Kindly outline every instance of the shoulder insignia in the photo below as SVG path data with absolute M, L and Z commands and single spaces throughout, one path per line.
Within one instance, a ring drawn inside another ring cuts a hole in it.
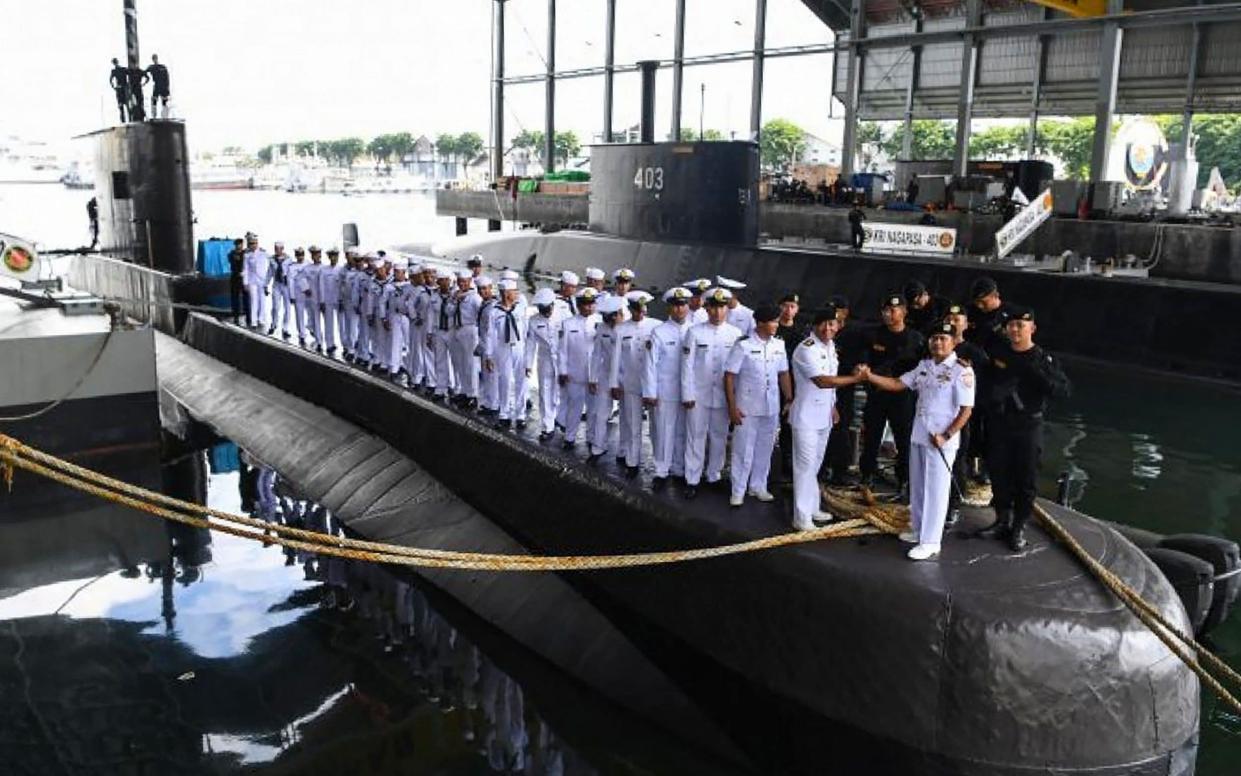
M 1007 366 L 1005 362 L 997 358 L 998 359 L 993 359 L 993 365 L 998 368 L 1003 369 Z
M 802 345 L 808 346 L 812 346 L 814 343 L 813 338 L 807 338 L 807 339 L 803 341 Z
M 963 385 L 972 388 L 974 385 L 974 375 L 972 370 L 966 369 L 961 372 L 960 378 Z
M 886 346 L 879 343 L 874 343 L 871 348 L 876 351 L 882 352 L 886 351 Z

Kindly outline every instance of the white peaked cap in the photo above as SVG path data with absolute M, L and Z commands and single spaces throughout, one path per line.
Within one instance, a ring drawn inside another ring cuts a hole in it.
M 475 286 L 479 288 L 489 287 L 493 285 L 493 279 L 484 275 L 480 275 L 475 280 Z
M 515 280 L 507 279 L 502 279 L 499 284 L 500 291 L 517 290 L 517 284 Z
M 621 268 L 616 270 L 613 274 L 614 279 L 633 280 L 636 274 L 629 268 Z
M 720 287 L 714 287 L 706 291 L 704 295 L 704 301 L 711 300 L 718 302 L 723 302 L 733 299 L 733 294 L 728 289 Z
M 738 290 L 746 288 L 746 284 L 739 281 L 734 280 L 721 276 L 717 276 L 716 281 L 717 285 L 723 288 L 734 290 Z
M 669 289 L 662 295 L 663 302 L 668 302 L 675 298 L 687 300 L 693 296 L 693 293 L 688 289 L 681 286 L 677 286 Z
M 592 267 L 588 267 L 585 271 L 586 278 L 592 280 L 603 280 L 606 276 L 602 269 Z
M 579 285 L 580 280 L 577 274 L 571 271 L 563 271 L 560 275 L 560 282 L 571 285 Z
M 625 294 L 624 299 L 630 304 L 646 304 L 653 300 L 654 297 L 650 294 L 641 290 L 636 290 Z
M 603 298 L 597 305 L 597 311 L 604 315 L 606 315 L 620 312 L 626 304 L 620 296 L 610 295 Z
M 535 293 L 532 301 L 535 306 L 549 306 L 555 303 L 555 294 L 551 288 L 540 288 Z

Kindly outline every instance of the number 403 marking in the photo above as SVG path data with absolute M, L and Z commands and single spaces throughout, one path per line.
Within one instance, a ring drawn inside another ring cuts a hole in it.
M 638 167 L 633 181 L 636 188 L 650 190 L 662 190 L 664 186 L 664 171 L 662 167 Z

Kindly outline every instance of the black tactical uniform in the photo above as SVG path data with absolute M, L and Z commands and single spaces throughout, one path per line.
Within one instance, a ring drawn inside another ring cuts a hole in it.
M 911 391 L 889 392 L 880 390 L 868 385 L 866 405 L 863 414 L 863 428 L 862 451 L 859 467 L 864 483 L 868 482 L 877 471 L 878 453 L 886 423 L 891 425 L 898 452 L 896 474 L 899 485 L 904 486 L 908 479 L 910 438 L 916 395 Z M 926 347 L 925 338 L 906 323 L 898 333 L 883 325 L 867 332 L 860 358 L 861 363 L 868 364 L 873 373 L 884 376 L 897 377 L 914 368 L 923 357 Z M 898 294 L 885 298 L 885 306 L 903 306 L 904 301 Z
M 964 333 L 965 340 L 987 351 L 1007 345 L 1008 341 L 1004 326 L 1011 314 L 1011 306 L 1001 301 L 995 309 L 985 312 L 977 307 L 978 300 L 998 292 L 997 284 L 991 278 L 983 276 L 977 279 L 973 284 L 970 291 L 971 304 L 967 308 L 968 327 Z M 988 417 L 987 408 L 982 398 L 988 395 L 988 370 L 977 371 L 976 395 L 978 399 L 970 421 L 969 459 L 979 461 L 978 476 L 981 481 L 987 481 L 985 462 L 988 448 Z
M 228 255 L 228 259 L 230 270 L 230 298 L 233 323 L 239 323 L 241 312 L 245 312 L 247 328 L 251 326 L 250 309 L 243 282 L 245 249 L 241 240 L 237 240 Z

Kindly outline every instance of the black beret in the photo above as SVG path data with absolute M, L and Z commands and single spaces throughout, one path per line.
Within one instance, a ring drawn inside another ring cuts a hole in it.
M 1019 320 L 1023 320 L 1033 322 L 1036 320 L 1035 314 L 1032 308 L 1018 305 L 1009 306 L 1007 319 L 1008 321 Z
M 905 306 L 905 300 L 901 294 L 897 293 L 891 293 L 884 297 L 881 307 L 884 308 L 901 306 L 901 307 Z
M 976 300 L 998 291 L 998 287 L 995 281 L 991 277 L 984 276 L 976 279 L 973 283 L 970 290 L 970 299 Z
M 779 300 L 781 304 L 786 303 L 791 303 L 800 304 L 800 297 L 798 293 L 794 291 L 790 291 L 783 295 Z
M 848 296 L 838 294 L 831 297 L 828 302 L 829 305 L 838 309 L 845 309 L 850 308 L 850 304 Z
M 779 319 L 779 310 L 777 306 L 765 303 L 757 306 L 754 311 L 754 317 L 755 321 L 760 323 L 773 321 Z
M 947 322 L 941 322 L 932 327 L 927 338 L 936 336 L 943 335 L 955 338 L 956 333 L 955 328 L 953 325 Z
M 912 301 L 922 294 L 927 292 L 927 288 L 924 283 L 918 280 L 911 280 L 904 286 L 904 296 L 908 301 Z

